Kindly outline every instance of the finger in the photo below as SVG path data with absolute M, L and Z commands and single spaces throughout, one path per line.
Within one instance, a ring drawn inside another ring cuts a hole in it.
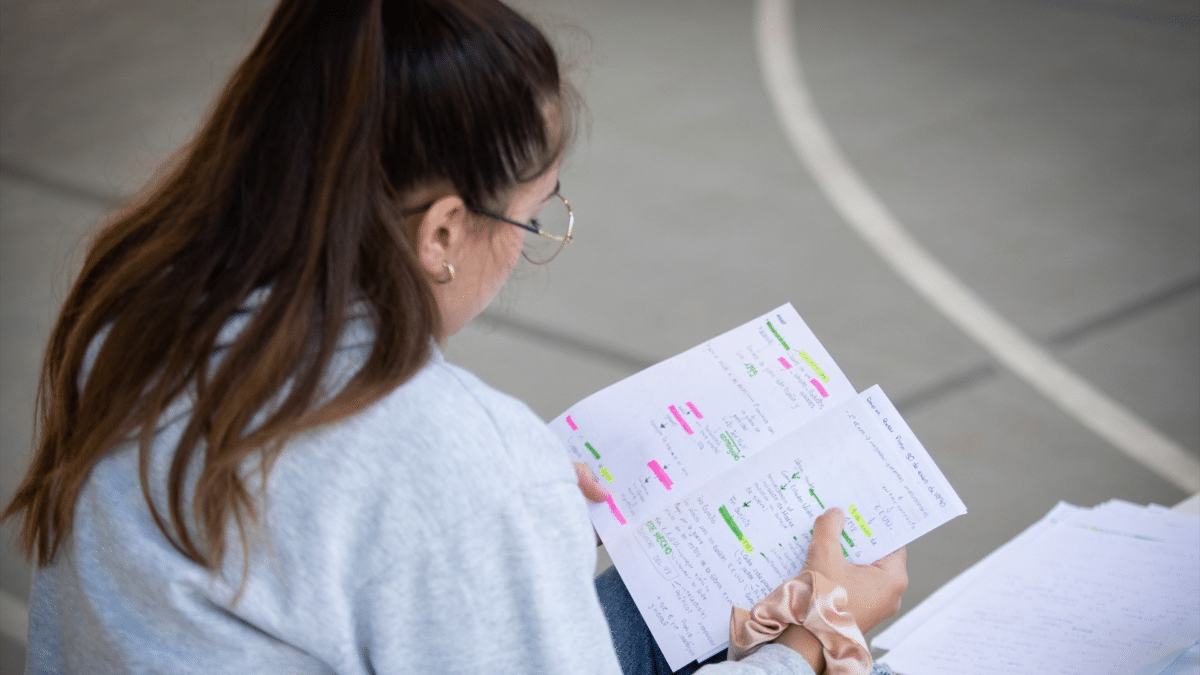
M 607 500 L 609 493 L 600 483 L 589 466 L 583 463 L 574 462 L 574 466 L 579 486 L 585 497 L 592 502 L 603 502 Z
M 602 502 L 606 500 L 608 496 L 608 492 L 600 483 L 598 479 L 587 464 L 578 462 L 574 462 L 574 467 L 577 477 L 577 481 L 581 490 L 590 501 L 597 502 Z
M 823 568 L 834 561 L 842 559 L 839 538 L 843 528 L 844 517 L 840 509 L 835 507 L 828 510 L 815 521 L 813 528 L 813 538 L 806 562 L 817 567 L 825 572 L 832 570 Z
M 844 516 L 841 510 L 837 506 L 829 509 L 815 520 L 813 531 L 814 539 L 814 543 L 819 541 L 826 545 L 830 542 L 837 544 L 837 540 L 843 530 L 844 520 Z

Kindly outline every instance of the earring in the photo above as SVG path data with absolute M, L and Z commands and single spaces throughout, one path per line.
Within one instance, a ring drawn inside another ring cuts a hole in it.
M 443 285 L 447 284 L 453 281 L 455 277 L 455 269 L 453 265 L 443 261 L 442 265 L 447 270 L 447 277 L 440 279 L 435 279 L 433 280 L 436 284 Z

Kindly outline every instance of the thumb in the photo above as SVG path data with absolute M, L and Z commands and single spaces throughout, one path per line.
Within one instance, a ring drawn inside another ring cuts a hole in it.
M 575 462 L 574 467 L 577 477 L 578 484 L 585 497 L 590 501 L 595 502 L 604 502 L 608 496 L 608 492 L 600 483 L 598 479 L 587 464 Z
M 830 547 L 839 548 L 838 539 L 843 529 L 844 519 L 843 513 L 838 507 L 833 507 L 817 518 L 813 528 L 813 543 L 826 548 Z

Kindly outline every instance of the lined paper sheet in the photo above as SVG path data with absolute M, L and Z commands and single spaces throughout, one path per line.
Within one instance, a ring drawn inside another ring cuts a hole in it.
M 1055 522 L 1061 522 L 1083 508 L 1061 502 L 1054 509 L 1019 535 L 944 585 L 914 608 L 908 611 L 885 630 L 876 635 L 871 644 L 872 648 L 878 650 L 892 650 L 920 626 L 950 604 L 976 581 L 982 578 L 994 566 L 1005 566 L 1009 555 L 1021 556 L 1020 552 L 1013 551 L 1021 548 L 1026 540 Z
M 902 626 L 898 636 L 881 634 L 884 643 L 895 647 L 880 660 L 898 672 L 937 675 L 1036 673 L 1072 675 L 1125 674 L 1177 652 L 1193 643 L 1200 634 L 1200 520 L 1193 518 L 1189 527 L 1173 515 L 1164 519 L 1145 518 L 1140 527 L 1137 515 L 1120 503 L 1092 510 L 1062 505 L 956 585 L 953 592 L 919 614 L 919 625 Z

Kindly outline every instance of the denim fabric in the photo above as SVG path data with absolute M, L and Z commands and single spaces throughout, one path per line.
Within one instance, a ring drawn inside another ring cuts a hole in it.
M 596 578 L 595 583 L 602 608 L 606 617 L 623 675 L 668 675 L 673 672 L 685 675 L 690 675 L 702 665 L 694 661 L 678 671 L 672 671 L 624 584 L 615 567 L 611 567 Z M 703 663 L 714 663 L 724 661 L 727 655 L 723 651 Z

